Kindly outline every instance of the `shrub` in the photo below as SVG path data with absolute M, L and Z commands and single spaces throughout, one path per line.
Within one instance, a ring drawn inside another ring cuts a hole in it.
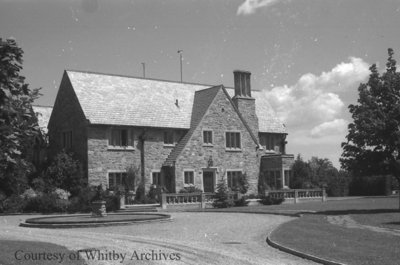
M 0 211 L 6 213 L 19 213 L 23 212 L 26 202 L 27 201 L 20 196 L 16 195 L 11 195 L 13 196 L 8 197 L 2 201 L 0 208 Z
M 223 176 L 217 186 L 217 191 L 215 195 L 214 194 L 214 199 L 215 199 L 212 205 L 215 208 L 228 208 L 233 206 L 234 204 L 233 200 L 229 198 L 229 190 L 226 184 L 224 177 Z
M 277 205 L 281 204 L 284 200 L 284 198 L 273 198 L 270 196 L 262 196 L 260 202 L 264 205 Z
M 180 193 L 202 193 L 203 191 L 195 186 L 193 185 L 185 187 L 178 192 Z
M 249 200 L 248 202 L 245 196 L 241 197 L 240 199 L 234 200 L 234 205 L 235 207 L 244 206 L 248 206 L 249 202 Z
M 145 200 L 145 187 L 143 183 L 140 183 L 137 188 L 135 196 L 135 202 L 140 202 L 144 200 Z
M 45 193 L 40 196 L 30 198 L 26 203 L 24 206 L 23 211 L 26 212 L 37 212 L 44 213 L 61 212 L 65 212 L 69 203 L 68 200 L 59 199 L 55 193 Z
M 109 192 L 104 198 L 104 199 L 106 202 L 106 211 L 108 212 L 115 211 L 119 210 L 119 196 L 114 194 L 110 194 Z

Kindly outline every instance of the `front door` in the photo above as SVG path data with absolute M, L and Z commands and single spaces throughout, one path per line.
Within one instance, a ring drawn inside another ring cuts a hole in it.
M 204 192 L 209 192 L 213 193 L 214 191 L 214 171 L 203 171 L 203 182 Z

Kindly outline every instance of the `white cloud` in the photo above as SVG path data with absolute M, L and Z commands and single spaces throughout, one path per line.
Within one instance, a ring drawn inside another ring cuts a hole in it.
M 249 15 L 255 13 L 256 9 L 263 7 L 271 6 L 272 5 L 280 1 L 281 0 L 245 0 L 245 2 L 241 4 L 238 8 L 237 13 L 237 15 Z
M 334 119 L 333 121 L 325 122 L 319 125 L 314 127 L 311 131 L 311 137 L 315 138 L 319 138 L 331 135 L 344 135 L 347 129 L 347 121 L 343 119 Z
M 347 120 L 350 116 L 346 109 L 346 105 L 357 97 L 357 88 L 361 82 L 365 82 L 369 75 L 369 65 L 360 58 L 350 57 L 348 61 L 339 63 L 329 71 L 323 72 L 319 75 L 309 73 L 302 75 L 294 85 L 286 85 L 275 87 L 271 90 L 265 91 L 270 103 L 276 112 L 279 118 L 287 125 L 288 131 L 289 150 L 295 154 L 301 153 L 309 157 L 313 156 L 327 157 L 331 158 L 336 157 L 336 164 L 341 152 L 340 143 L 345 140 L 345 136 L 347 131 Z

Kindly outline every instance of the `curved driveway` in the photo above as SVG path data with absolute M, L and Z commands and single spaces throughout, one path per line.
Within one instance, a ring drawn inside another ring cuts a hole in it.
M 294 264 L 314 264 L 310 261 L 305 260 L 280 251 L 268 246 L 266 242 L 267 235 L 280 224 L 289 221 L 292 217 L 261 214 L 211 213 L 198 212 L 192 213 L 172 213 L 173 222 L 138 224 L 126 226 L 68 229 L 43 229 L 18 227 L 19 222 L 32 216 L 0 216 L 1 223 L 0 238 L 6 240 L 19 240 L 48 242 L 64 246 L 73 251 L 84 249 L 98 249 L 102 254 L 115 253 L 126 253 L 123 264 Z M 122 258 L 111 261 L 106 259 L 104 255 L 102 259 L 96 258 L 88 261 L 88 264 L 121 264 Z M 162 255 L 169 255 L 175 253 L 180 257 L 179 261 L 165 260 Z M 153 253 L 153 260 L 139 260 L 142 253 Z

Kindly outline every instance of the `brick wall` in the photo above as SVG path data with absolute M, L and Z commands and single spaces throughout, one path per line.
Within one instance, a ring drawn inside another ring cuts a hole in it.
M 177 191 L 184 187 L 183 171 L 188 170 L 194 170 L 194 182 L 197 187 L 203 189 L 203 185 L 202 170 L 207 167 L 211 155 L 213 162 L 213 168 L 217 170 L 216 179 L 216 184 L 221 179 L 222 175 L 228 170 L 242 170 L 242 172 L 247 174 L 248 180 L 250 187 L 249 193 L 257 193 L 257 186 L 259 171 L 259 160 L 256 150 L 256 145 L 235 111 L 233 107 L 222 90 L 220 90 L 204 117 L 178 158 L 175 165 Z M 225 131 L 241 131 L 241 141 L 242 151 L 227 151 L 225 147 Z M 213 130 L 213 147 L 203 146 L 203 130 Z

